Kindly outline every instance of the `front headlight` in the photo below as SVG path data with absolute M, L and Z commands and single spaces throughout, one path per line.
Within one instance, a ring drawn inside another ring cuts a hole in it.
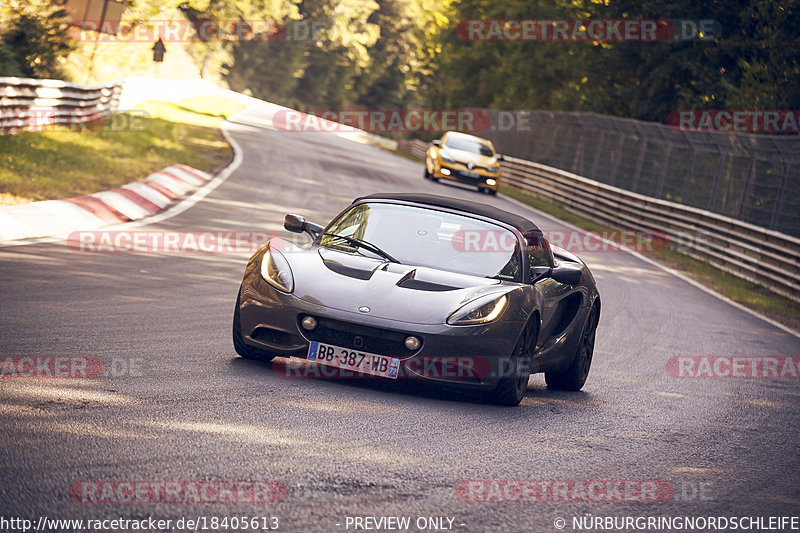
M 447 323 L 453 325 L 471 325 L 491 322 L 500 316 L 506 305 L 508 300 L 506 294 L 499 297 L 493 296 L 488 296 L 471 301 L 461 307 L 447 318 Z
M 491 173 L 495 173 L 499 171 L 499 166 L 488 166 L 490 167 L 486 167 L 486 170 Z
M 291 269 L 288 262 L 284 256 L 279 252 L 267 249 L 262 258 L 261 267 L 261 276 L 269 283 L 277 289 L 286 293 L 291 293 L 293 290 L 293 277 Z

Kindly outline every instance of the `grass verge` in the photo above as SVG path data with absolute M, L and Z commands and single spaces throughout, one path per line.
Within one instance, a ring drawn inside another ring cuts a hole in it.
M 148 101 L 129 112 L 115 115 L 104 120 L 70 129 L 62 127 L 0 136 L 0 204 L 12 204 L 90 194 L 142 179 L 153 172 L 175 163 L 182 163 L 212 173 L 224 167 L 233 157 L 233 150 L 221 134 L 220 126 L 224 119 L 242 109 L 242 104 L 221 98 L 201 97 L 173 103 Z
M 664 250 L 648 253 L 648 257 L 685 275 L 701 283 L 726 297 L 796 330 L 800 330 L 800 303 L 776 294 L 763 287 L 734 276 L 679 252 L 670 247 Z M 506 187 L 501 187 L 501 193 L 588 231 L 599 232 L 613 228 L 583 217 L 540 198 Z
M 394 150 L 383 146 L 375 145 L 380 148 L 392 154 L 409 160 L 415 162 L 421 163 L 425 164 L 425 158 L 422 158 L 403 151 L 398 150 Z

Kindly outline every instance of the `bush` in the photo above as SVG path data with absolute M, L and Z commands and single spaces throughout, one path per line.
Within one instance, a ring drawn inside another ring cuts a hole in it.
M 39 78 L 60 78 L 63 74 L 61 68 L 63 60 L 75 45 L 68 35 L 68 22 L 66 11 L 61 7 L 55 5 L 48 0 L 9 0 L 0 12 L 0 76 L 13 76 Z

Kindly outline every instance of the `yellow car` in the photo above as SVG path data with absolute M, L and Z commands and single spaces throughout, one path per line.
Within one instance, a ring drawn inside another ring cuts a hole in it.
M 501 177 L 501 170 L 499 162 L 503 161 L 503 156 L 496 153 L 493 144 L 488 140 L 464 133 L 449 131 L 444 134 L 441 139 L 433 141 L 427 151 L 426 158 L 425 178 L 434 180 L 445 179 L 476 186 L 478 190 L 493 194 L 497 192 Z

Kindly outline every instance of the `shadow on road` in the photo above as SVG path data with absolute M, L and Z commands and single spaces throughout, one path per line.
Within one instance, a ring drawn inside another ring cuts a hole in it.
M 388 380 L 376 377 L 331 377 L 319 372 L 305 372 L 301 375 L 291 371 L 289 360 L 284 358 L 277 358 L 271 362 L 264 362 L 248 360 L 236 357 L 230 361 L 230 365 L 238 375 L 255 375 L 269 380 L 276 379 L 290 379 L 300 384 L 324 383 L 336 387 L 348 387 L 364 391 L 369 391 L 400 396 L 424 398 L 444 402 L 468 403 L 491 406 L 502 410 L 507 408 L 493 405 L 485 392 L 477 392 L 458 387 L 411 379 Z M 554 405 L 584 409 L 597 404 L 591 394 L 582 391 L 574 392 L 549 390 L 539 377 L 535 375 L 530 379 L 526 396 L 520 405 L 521 408 Z

